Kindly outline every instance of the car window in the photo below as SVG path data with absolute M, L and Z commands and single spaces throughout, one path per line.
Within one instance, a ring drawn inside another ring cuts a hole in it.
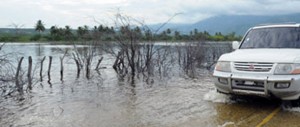
M 300 33 L 300 29 L 297 27 L 277 27 L 273 28 L 263 28 L 253 29 L 248 32 L 243 41 L 240 48 L 242 49 L 249 48 L 300 48 L 300 39 L 299 41 Z

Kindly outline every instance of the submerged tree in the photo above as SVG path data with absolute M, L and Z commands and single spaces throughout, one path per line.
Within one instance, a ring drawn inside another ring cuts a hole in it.
M 136 79 L 142 79 L 148 83 L 152 84 L 154 82 L 154 78 L 161 78 L 167 76 L 166 72 L 170 70 L 169 68 L 174 65 L 175 61 L 172 56 L 171 51 L 172 49 L 165 45 L 161 45 L 157 46 L 154 45 L 155 38 L 159 30 L 152 30 L 146 25 L 142 22 L 130 17 L 122 15 L 118 13 L 115 20 L 115 26 L 116 32 L 114 38 L 117 41 L 114 43 L 100 43 L 106 45 L 102 45 L 99 47 L 103 47 L 103 50 L 115 56 L 115 61 L 113 67 L 117 73 L 120 79 L 126 79 L 125 76 L 133 84 Z M 171 33 L 171 30 L 162 32 L 166 35 Z M 157 35 L 160 36 L 160 34 Z

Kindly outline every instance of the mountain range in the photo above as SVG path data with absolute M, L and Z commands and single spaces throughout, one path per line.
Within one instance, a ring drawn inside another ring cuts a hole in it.
M 238 35 L 243 35 L 249 28 L 257 25 L 266 24 L 287 23 L 300 23 L 300 13 L 296 13 L 298 14 L 277 15 L 261 16 L 263 15 L 221 15 L 202 20 L 192 24 L 178 24 L 170 23 L 165 25 L 161 30 L 165 30 L 165 29 L 169 28 L 174 31 L 175 30 L 179 31 L 186 34 L 189 34 L 189 32 L 195 29 L 198 29 L 199 33 L 201 31 L 206 31 L 212 34 L 219 32 L 226 34 L 234 32 Z M 152 25 L 152 28 L 157 28 L 163 24 L 154 24 L 156 25 Z

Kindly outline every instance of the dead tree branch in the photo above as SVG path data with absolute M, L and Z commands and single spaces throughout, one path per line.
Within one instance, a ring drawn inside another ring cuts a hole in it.
M 19 76 L 20 73 L 22 61 L 23 61 L 24 57 L 21 57 L 18 63 L 18 64 L 15 77 L 15 82 L 17 89 L 20 94 L 23 94 L 23 87 L 20 83 L 20 76 L 19 78 L 20 74 Z

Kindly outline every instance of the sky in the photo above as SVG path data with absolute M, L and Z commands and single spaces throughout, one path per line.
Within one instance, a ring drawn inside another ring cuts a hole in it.
M 0 28 L 12 28 L 16 27 L 29 28 L 33 28 L 38 20 L 42 20 L 42 21 L 47 29 L 55 25 L 59 27 L 63 27 L 67 25 L 71 26 L 72 29 L 82 25 L 93 26 L 101 24 L 109 26 L 113 26 L 115 19 L 115 15 L 119 13 L 127 17 L 130 17 L 141 22 L 148 25 L 151 24 L 162 23 L 171 19 L 170 22 L 175 23 L 183 23 L 191 24 L 214 16 L 223 15 L 274 15 L 287 14 L 300 13 L 300 0 L 0 0 Z

